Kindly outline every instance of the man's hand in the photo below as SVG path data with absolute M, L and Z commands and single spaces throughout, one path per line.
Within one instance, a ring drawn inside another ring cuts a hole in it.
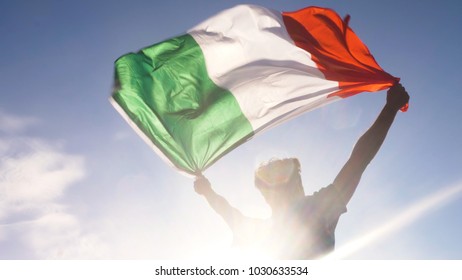
M 387 91 L 387 101 L 386 106 L 393 109 L 397 111 L 405 106 L 409 101 L 409 96 L 405 89 L 400 83 L 397 83 Z
M 201 175 L 202 176 L 196 177 L 194 184 L 194 188 L 196 192 L 197 193 L 201 195 L 205 195 L 211 192 L 212 191 L 210 182 L 209 181 L 207 178 Z

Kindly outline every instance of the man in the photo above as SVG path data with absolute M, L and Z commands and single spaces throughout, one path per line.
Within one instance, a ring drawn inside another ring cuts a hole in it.
M 202 176 L 198 177 L 194 183 L 195 191 L 205 197 L 210 205 L 225 221 L 232 230 L 234 238 L 234 244 L 266 251 L 275 258 L 290 259 L 316 259 L 334 250 L 335 240 L 334 232 L 340 216 L 347 211 L 346 207 L 357 187 L 363 172 L 379 150 L 399 110 L 409 102 L 409 96 L 402 85 L 398 83 L 388 90 L 386 104 L 374 123 L 360 138 L 354 147 L 351 156 L 330 185 L 309 196 L 305 196 L 300 174 L 300 165 L 298 160 L 293 158 L 289 159 L 275 160 L 259 167 L 255 173 L 255 184 L 272 210 L 272 217 L 268 220 L 254 219 L 245 216 L 238 210 L 233 207 L 222 197 L 214 192 L 208 180 Z

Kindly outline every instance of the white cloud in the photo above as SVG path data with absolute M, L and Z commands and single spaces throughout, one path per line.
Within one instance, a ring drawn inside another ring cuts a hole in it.
M 20 244 L 21 252 L 10 252 L 16 257 L 49 259 L 84 258 L 98 258 L 98 252 L 103 252 L 102 244 L 96 235 L 92 235 L 83 231 L 83 226 L 78 216 L 74 215 L 70 206 L 63 203 L 67 191 L 77 182 L 86 176 L 84 156 L 71 154 L 64 151 L 62 143 L 51 143 L 42 139 L 34 138 L 19 137 L 18 134 L 33 125 L 40 123 L 38 119 L 31 117 L 20 117 L 7 114 L 0 110 L 0 131 L 17 134 L 13 136 L 0 136 L 0 247 L 16 250 L 11 244 Z M 1 256 L 8 258 L 8 252 L 3 251 Z M 7 243 L 11 246 L 2 246 L 1 243 Z
M 31 126 L 36 124 L 39 123 L 39 119 L 38 119 L 34 117 L 20 117 L 9 114 L 1 110 L 0 111 L 0 131 L 11 133 L 14 133 L 23 131 Z
M 66 190 L 76 181 L 83 178 L 85 174 L 83 157 L 79 156 L 66 154 L 56 150 L 47 145 L 42 141 L 34 139 L 23 139 L 13 144 L 6 145 L 7 141 L 3 141 L 5 147 L 9 147 L 0 159 L 0 196 L 2 202 L 0 206 L 0 218 L 16 213 L 14 212 L 29 210 L 38 211 L 53 203 L 57 199 L 61 197 Z M 18 142 L 23 143 L 18 146 Z
M 47 213 L 29 224 L 24 238 L 28 245 L 35 253 L 36 257 L 43 259 L 64 259 L 101 258 L 106 249 L 100 239 L 95 235 L 89 234 L 82 232 L 82 227 L 80 222 L 75 216 L 65 212 L 57 212 L 55 213 Z
M 55 259 L 83 258 L 88 257 L 97 258 L 101 246 L 97 237 L 87 234 L 82 231 L 83 226 L 77 216 L 72 214 L 68 207 L 60 201 L 69 189 L 78 181 L 85 177 L 85 164 L 83 156 L 67 154 L 39 139 L 16 138 L 15 141 L 11 140 L 0 139 L 3 149 L 0 154 L 0 229 L 3 233 L 0 237 L 0 242 L 18 242 L 28 250 L 19 254 L 27 258 Z

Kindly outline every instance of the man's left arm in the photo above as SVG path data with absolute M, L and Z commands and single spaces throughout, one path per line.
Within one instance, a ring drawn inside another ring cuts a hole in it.
M 409 96 L 402 85 L 398 83 L 387 91 L 387 102 L 373 125 L 360 137 L 355 146 L 350 157 L 335 179 L 333 184 L 337 191 L 341 196 L 342 200 L 346 205 L 350 200 L 358 185 L 361 177 L 367 166 L 375 156 L 383 143 L 399 109 L 406 105 L 409 100 Z

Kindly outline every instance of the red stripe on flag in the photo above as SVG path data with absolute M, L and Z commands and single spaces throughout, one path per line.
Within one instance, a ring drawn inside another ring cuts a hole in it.
M 305 50 L 310 53 L 313 60 L 328 80 L 338 81 L 340 90 L 330 95 L 336 95 L 344 98 L 365 91 L 377 91 L 389 88 L 395 83 L 399 81 L 399 78 L 393 77 L 382 69 L 377 63 L 366 46 L 348 26 L 348 17 L 344 22 L 336 12 L 330 9 L 315 7 L 309 7 L 293 12 L 282 12 L 284 22 L 289 34 L 297 46 Z

